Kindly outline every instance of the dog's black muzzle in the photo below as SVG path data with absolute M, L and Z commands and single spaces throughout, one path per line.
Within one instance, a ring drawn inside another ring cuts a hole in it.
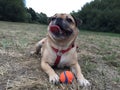
M 58 36 L 58 37 L 62 37 L 60 36 L 65 37 L 66 37 L 70 36 L 73 32 L 73 31 L 70 27 L 69 22 L 68 22 L 65 20 L 61 18 L 56 18 L 52 19 L 51 27 L 52 25 L 54 28 L 54 26 L 58 27 L 58 30 L 54 31 L 56 30 L 51 30 L 55 32 L 52 33 Z M 56 29 L 57 29 L 57 28 L 56 27 Z M 56 33 L 56 31 L 57 31 L 57 32 Z

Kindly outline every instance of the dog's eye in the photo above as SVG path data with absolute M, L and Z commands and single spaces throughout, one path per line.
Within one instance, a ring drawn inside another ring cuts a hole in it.
M 68 18 L 66 20 L 70 23 L 74 22 L 71 20 L 73 19 Z

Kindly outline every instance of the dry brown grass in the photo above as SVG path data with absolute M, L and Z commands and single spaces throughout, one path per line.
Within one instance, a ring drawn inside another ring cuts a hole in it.
M 18 23 L 4 22 L 0 22 L 0 90 L 120 90 L 120 34 L 101 33 L 84 31 L 80 31 L 77 42 L 78 42 L 79 50 L 78 55 L 79 63 L 85 76 L 91 83 L 91 87 L 87 88 L 79 87 L 75 79 L 73 83 L 74 84 L 68 85 L 65 84 L 53 85 L 48 82 L 48 78 L 46 74 L 41 70 L 40 63 L 40 59 L 37 55 L 37 57 L 30 56 L 29 53 L 31 50 L 33 45 L 39 40 L 46 36 L 47 28 L 47 26 L 45 25 L 34 24 Z M 59 69 L 61 70 L 56 70 L 56 71 L 59 75 L 63 70 Z

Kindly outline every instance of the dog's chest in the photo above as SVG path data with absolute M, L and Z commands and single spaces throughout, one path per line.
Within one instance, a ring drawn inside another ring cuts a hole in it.
M 73 51 L 74 53 L 74 49 L 71 49 L 70 51 L 63 54 L 62 54 L 59 62 L 57 66 L 60 67 L 69 66 L 73 63 L 74 59 L 74 56 L 75 58 Z
M 63 54 L 65 55 L 62 55 L 59 63 L 58 66 L 59 67 L 69 66 L 71 62 L 71 60 L 70 55 L 69 55 Z
M 47 62 L 52 66 L 53 66 L 57 67 L 55 66 L 59 67 L 70 66 L 72 64 L 73 64 L 75 57 L 76 53 L 75 55 L 76 49 L 75 47 L 71 47 L 66 49 L 62 49 L 60 50 L 53 47 L 49 47 L 49 46 L 48 44 L 49 49 L 50 50 L 46 49 L 46 54 L 47 52 L 46 56 L 48 57 L 47 60 L 48 58 Z

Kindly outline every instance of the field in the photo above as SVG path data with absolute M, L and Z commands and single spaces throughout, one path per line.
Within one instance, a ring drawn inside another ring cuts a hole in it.
M 89 89 L 81 87 L 80 88 L 75 80 L 74 80 L 73 84 L 69 85 L 61 84 L 57 85 L 53 85 L 48 82 L 48 78 L 46 74 L 41 70 L 40 63 L 40 56 L 31 56 L 30 53 L 34 44 L 41 39 L 46 36 L 47 29 L 47 25 L 32 24 L 20 23 L 4 22 L 0 21 L 0 90 L 120 90 L 120 34 L 104 33 L 93 32 L 83 31 L 80 30 L 79 35 L 77 40 L 79 48 L 78 54 L 79 64 L 81 65 L 82 71 L 87 79 L 91 82 L 91 87 L 89 87 Z M 57 70 L 56 71 L 59 75 L 62 70 L 61 69 Z

